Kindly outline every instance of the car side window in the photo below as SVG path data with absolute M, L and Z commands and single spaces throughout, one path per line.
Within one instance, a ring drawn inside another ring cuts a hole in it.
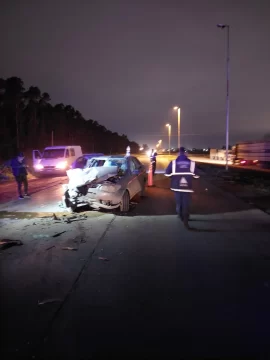
M 82 156 L 83 157 L 79 157 L 77 160 L 77 165 L 81 167 L 84 167 L 86 165 L 87 159 L 86 158 Z
M 133 174 L 134 170 L 135 172 L 136 166 L 134 162 L 133 159 L 130 159 L 130 170 Z
M 142 165 L 137 158 L 132 158 L 133 162 L 134 161 L 136 168 L 136 169 L 140 169 Z
M 73 148 L 70 148 L 70 156 L 75 156 L 75 152 Z
M 67 148 L 65 157 L 68 158 L 69 156 L 69 150 Z

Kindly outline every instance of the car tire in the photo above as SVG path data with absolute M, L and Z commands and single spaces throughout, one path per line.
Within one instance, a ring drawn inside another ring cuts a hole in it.
M 129 211 L 130 203 L 130 199 L 129 192 L 126 190 L 123 195 L 121 200 L 120 207 L 120 211 L 123 212 L 127 212 Z

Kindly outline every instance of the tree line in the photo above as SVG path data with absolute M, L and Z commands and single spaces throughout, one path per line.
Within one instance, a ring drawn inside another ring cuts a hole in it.
M 24 83 L 19 77 L 12 77 L 5 79 L 0 79 L 0 158 L 5 159 L 9 158 L 15 154 L 18 150 L 30 153 L 32 149 L 38 149 L 42 150 L 45 146 L 70 144 L 75 145 L 81 145 L 84 153 L 99 152 L 107 154 L 125 153 L 126 147 L 131 146 L 131 153 L 139 153 L 139 146 L 136 142 L 130 141 L 125 134 L 121 135 L 108 129 L 94 120 L 90 119 L 85 119 L 80 112 L 70 105 L 58 104 L 52 106 L 50 96 L 47 92 L 43 92 L 36 86 L 31 86 L 26 90 L 24 87 Z

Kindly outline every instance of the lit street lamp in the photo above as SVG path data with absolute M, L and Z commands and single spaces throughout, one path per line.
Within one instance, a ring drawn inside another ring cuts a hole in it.
M 175 105 L 174 110 L 178 110 L 178 149 L 180 149 L 180 114 L 181 110 L 180 107 L 176 106 Z
M 168 127 L 168 131 L 169 145 L 169 154 L 170 156 L 171 142 L 171 125 L 170 124 L 166 124 L 166 127 Z
M 230 65 L 230 56 L 229 37 L 229 25 L 225 24 L 217 24 L 217 27 L 222 29 L 226 28 L 227 30 L 227 76 L 227 82 L 226 101 L 226 170 L 228 170 L 228 160 L 229 140 L 229 85 Z

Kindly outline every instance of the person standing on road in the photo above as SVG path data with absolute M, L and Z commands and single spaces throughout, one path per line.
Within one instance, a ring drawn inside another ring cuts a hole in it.
M 156 150 L 152 149 L 151 152 L 150 157 L 150 161 L 152 164 L 152 174 L 155 175 L 156 167 L 156 158 L 157 154 Z
M 190 210 L 191 199 L 191 195 L 193 191 L 192 186 L 192 180 L 195 174 L 195 162 L 190 160 L 185 154 L 185 150 L 184 147 L 180 147 L 179 156 L 175 160 L 171 161 L 166 170 L 165 171 L 165 176 L 171 177 L 171 189 L 175 195 L 176 207 L 176 211 L 181 220 L 183 221 L 186 228 L 189 229 L 189 225 L 188 225 Z
M 24 197 L 29 197 L 28 190 L 28 185 L 27 174 L 28 176 L 27 170 L 27 166 L 25 160 L 24 153 L 20 152 L 17 157 L 13 158 L 11 162 L 12 171 L 14 176 L 17 183 L 18 191 L 19 195 L 19 199 L 24 199 Z M 24 191 L 25 195 L 23 197 L 22 192 L 22 183 L 24 186 Z

